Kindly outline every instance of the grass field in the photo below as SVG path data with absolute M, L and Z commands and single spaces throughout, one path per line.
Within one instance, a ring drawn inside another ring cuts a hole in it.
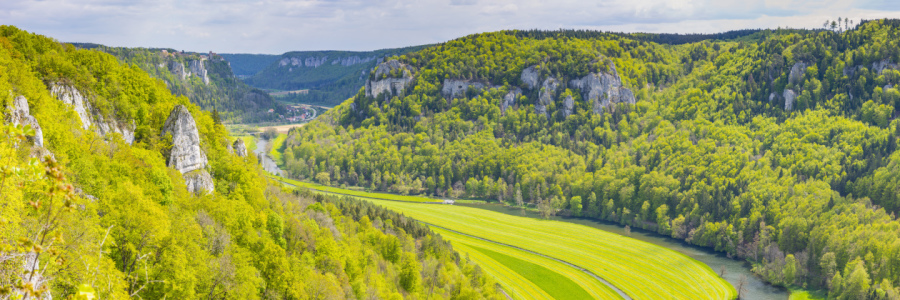
M 733 299 L 736 294 L 734 288 L 706 265 L 673 250 L 583 225 L 564 222 L 513 216 L 487 210 L 469 207 L 420 203 L 441 201 L 433 198 L 368 192 L 331 187 L 282 178 L 273 179 L 330 194 L 350 195 L 376 203 L 421 221 L 469 235 L 488 239 L 567 261 L 597 274 L 634 299 Z M 485 249 L 542 266 L 576 283 L 594 298 L 605 299 L 618 299 L 619 295 L 586 273 L 556 261 L 513 248 L 450 232 L 437 227 L 431 227 L 450 241 L 463 253 L 467 254 L 493 276 L 517 299 L 541 299 L 547 297 L 556 298 L 530 280 L 539 281 L 546 280 L 545 276 L 521 274 L 494 258 L 478 249 Z
M 253 136 L 246 135 L 242 136 L 235 136 L 235 137 L 243 140 L 248 151 L 248 153 L 252 154 L 252 153 L 257 147 L 256 142 L 256 138 Z
M 270 178 L 291 184 L 300 187 L 309 188 L 328 193 L 361 197 L 375 199 L 412 202 L 441 202 L 443 200 L 417 196 L 407 196 L 394 194 L 380 193 L 374 193 L 362 191 L 338 188 L 317 184 L 284 178 L 276 177 L 270 175 Z
M 799 290 L 791 289 L 790 294 L 789 300 L 822 300 L 827 299 L 827 292 L 819 290 L 820 291 Z
M 432 229 L 454 245 L 454 249 L 478 263 L 486 273 L 495 278 L 514 299 L 622 299 L 617 293 L 599 281 L 582 271 L 551 259 L 509 247 L 485 241 L 438 228 Z
M 283 157 L 281 149 L 283 145 L 287 138 L 287 134 L 279 134 L 271 143 L 271 149 L 269 152 L 269 156 L 275 161 L 277 165 L 281 166 L 284 165 Z
M 584 268 L 605 279 L 634 299 L 730 299 L 736 296 L 735 289 L 707 266 L 678 252 L 648 243 L 578 224 L 513 216 L 475 208 L 446 205 L 428 205 L 417 203 L 367 199 L 373 202 L 418 220 L 459 232 L 488 239 L 567 261 Z

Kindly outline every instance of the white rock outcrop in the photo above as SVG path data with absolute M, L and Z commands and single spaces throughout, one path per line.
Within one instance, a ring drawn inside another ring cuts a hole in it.
M 248 155 L 248 151 L 244 142 L 242 139 L 237 139 L 233 144 L 233 149 L 236 155 L 237 155 L 241 157 L 245 157 Z
M 197 194 L 201 192 L 211 193 L 214 189 L 212 179 L 206 168 L 208 165 L 208 160 L 206 155 L 200 147 L 200 139 L 195 120 L 185 106 L 178 105 L 171 112 L 164 125 L 162 132 L 163 137 L 169 133 L 172 137 L 172 148 L 169 155 L 168 166 L 174 168 L 183 174 L 189 192 Z
M 793 65 L 789 74 L 788 80 L 789 84 L 797 84 L 802 83 L 802 80 L 807 67 L 807 64 L 803 62 L 798 62 Z
M 786 89 L 783 93 L 783 97 L 785 101 L 784 111 L 791 111 L 793 108 L 793 104 L 795 99 L 797 95 L 794 91 L 790 89 Z
M 87 98 L 74 87 L 66 84 L 56 83 L 51 85 L 51 94 L 55 96 L 60 101 L 72 107 L 80 119 L 83 129 L 88 130 L 93 127 L 95 132 L 104 137 L 112 133 L 118 133 L 126 143 L 131 144 L 134 142 L 135 135 L 134 131 L 136 126 L 133 120 L 129 122 L 125 122 L 112 118 L 107 119 L 97 111 L 93 110 L 91 105 Z
M 455 79 L 444 79 L 442 88 L 442 92 L 443 96 L 447 99 L 452 99 L 460 97 L 464 97 L 469 87 L 472 87 L 478 90 L 484 89 L 486 85 L 480 82 L 475 82 L 467 80 Z
M 181 63 L 173 60 L 169 62 L 169 66 L 168 67 L 170 72 L 174 75 L 181 80 L 184 80 L 190 75 L 188 71 L 186 71 L 184 65 Z
M 882 60 L 874 62 L 873 63 L 872 67 L 872 71 L 879 75 L 886 69 L 900 69 L 900 66 L 891 62 L 891 60 L 887 59 L 882 59 Z
M 535 104 L 535 110 L 536 114 L 545 116 L 549 118 L 548 106 L 555 101 L 554 97 L 559 86 L 559 82 L 556 78 L 552 77 L 548 77 L 543 81 L 539 95 L 538 103 Z
M 376 68 L 374 80 L 367 80 L 365 88 L 366 96 L 371 97 L 378 97 L 386 93 L 388 97 L 401 94 L 412 81 L 413 77 L 413 72 L 412 68 L 396 60 L 392 60 L 379 64 Z
M 537 69 L 537 66 L 532 66 L 523 70 L 521 75 L 521 79 L 529 89 L 533 89 L 538 86 L 539 82 L 539 77 L 540 73 Z
M 567 117 L 573 114 L 574 112 L 574 101 L 573 97 L 569 94 L 564 101 L 563 106 L 563 117 Z
M 210 79 L 209 81 L 208 72 L 202 60 L 190 60 L 189 63 L 189 68 L 191 71 L 191 73 L 199 77 L 203 81 L 205 85 L 209 85 Z
M 22 95 L 15 97 L 8 109 L 9 113 L 9 123 L 14 125 L 29 126 L 34 130 L 35 134 L 29 138 L 35 146 L 42 148 L 44 147 L 44 142 L 42 130 L 38 122 L 30 113 L 30 108 L 26 98 Z
M 501 114 L 505 114 L 506 110 L 510 108 L 515 106 L 517 99 L 522 95 L 522 89 L 516 88 L 507 93 L 503 98 L 502 102 L 500 104 Z
M 589 74 L 579 79 L 570 80 L 570 86 L 581 90 L 583 99 L 591 105 L 593 113 L 597 114 L 601 114 L 604 108 L 608 108 L 617 103 L 623 103 L 634 104 L 636 101 L 634 94 L 631 90 L 623 86 L 620 78 L 617 73 L 614 64 L 611 67 L 612 74 L 602 72 Z

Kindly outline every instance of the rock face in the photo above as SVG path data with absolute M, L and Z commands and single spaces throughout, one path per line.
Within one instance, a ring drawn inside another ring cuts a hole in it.
M 636 101 L 634 94 L 630 89 L 623 87 L 620 77 L 618 76 L 614 65 L 611 65 L 612 74 L 608 74 L 604 72 L 589 74 L 579 79 L 570 80 L 570 86 L 581 90 L 583 99 L 591 105 L 594 114 L 598 114 L 602 113 L 604 108 L 608 108 L 617 103 L 625 103 L 634 104 Z
M 466 92 L 470 86 L 476 89 L 480 90 L 486 87 L 484 83 L 478 82 L 472 82 L 467 80 L 451 79 L 445 79 L 443 83 L 442 92 L 445 98 L 450 99 L 456 98 L 464 96 Z
M 365 88 L 366 96 L 373 97 L 379 97 L 386 92 L 388 97 L 402 93 L 405 88 L 411 83 L 413 78 L 412 73 L 412 68 L 407 65 L 403 64 L 396 60 L 390 60 L 390 61 L 379 64 L 376 71 L 374 80 L 367 80 Z
M 790 89 L 786 89 L 783 93 L 783 97 L 785 101 L 785 108 L 784 106 L 785 111 L 791 111 L 793 107 L 794 99 L 795 99 L 797 95 L 794 91 Z
M 237 139 L 233 144 L 233 148 L 235 152 L 235 154 L 241 157 L 246 157 L 248 152 L 244 142 L 242 139 Z
M 569 94 L 564 101 L 563 106 L 563 113 L 564 117 L 567 117 L 573 114 L 574 110 L 574 101 L 573 97 Z
M 30 108 L 26 98 L 22 95 L 15 97 L 8 109 L 10 113 L 9 122 L 14 125 L 30 126 L 34 130 L 35 134 L 31 139 L 35 146 L 43 148 L 44 147 L 44 143 L 42 130 L 36 119 L 30 114 Z
M 181 80 L 185 80 L 189 74 L 187 72 L 185 69 L 183 64 L 177 61 L 174 61 L 174 60 L 169 62 L 169 71 L 175 75 L 175 76 Z
M 885 69 L 896 69 L 900 68 L 897 64 L 892 63 L 891 60 L 887 59 L 883 59 L 881 60 L 873 63 L 872 68 L 873 72 L 877 74 L 881 74 Z
M 87 130 L 94 126 L 94 131 L 103 136 L 107 136 L 112 133 L 119 133 L 128 144 L 132 144 L 134 140 L 134 135 L 135 125 L 133 119 L 130 123 L 122 122 L 113 118 L 107 120 L 98 112 L 93 110 L 90 103 L 77 89 L 70 85 L 57 83 L 51 85 L 51 94 L 55 96 L 60 101 L 72 107 L 78 115 L 81 121 L 83 129 Z
M 350 66 L 361 63 L 364 63 L 375 60 L 376 58 L 375 56 L 367 57 L 360 58 L 359 56 L 348 56 L 350 57 L 339 58 L 341 59 L 336 59 L 330 64 L 335 65 L 339 64 L 342 66 Z
M 793 65 L 789 74 L 788 80 L 789 84 L 797 84 L 802 83 L 802 80 L 807 67 L 806 63 L 798 62 Z
M 556 91 L 559 86 L 559 82 L 556 78 L 552 77 L 547 77 L 542 84 L 541 89 L 539 95 L 538 103 L 535 104 L 535 108 L 536 114 L 545 116 L 549 118 L 548 106 L 555 101 L 554 99 Z
M 209 85 L 209 81 L 208 72 L 204 65 L 204 62 L 201 60 L 192 60 L 189 62 L 189 66 L 191 73 L 201 78 L 205 85 Z
M 522 93 L 522 89 L 517 88 L 504 95 L 503 99 L 500 105 L 501 113 L 505 115 L 505 111 L 511 107 L 515 106 L 517 100 Z
M 208 163 L 207 157 L 200 147 L 200 139 L 195 120 L 185 106 L 180 105 L 175 107 L 166 121 L 163 128 L 162 135 L 171 134 L 173 144 L 169 157 L 168 166 L 174 168 L 183 174 L 189 191 L 193 193 L 199 193 L 203 191 L 208 193 L 214 190 L 211 176 L 205 169 Z
M 523 70 L 521 75 L 521 79 L 526 85 L 530 89 L 534 89 L 539 83 L 539 72 L 536 68 L 536 66 L 532 66 Z

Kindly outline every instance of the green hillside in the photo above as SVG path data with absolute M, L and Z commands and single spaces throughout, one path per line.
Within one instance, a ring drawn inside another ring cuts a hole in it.
M 361 52 L 347 51 L 300 51 L 284 53 L 265 68 L 243 81 L 256 88 L 278 90 L 296 90 L 309 89 L 308 94 L 283 97 L 284 101 L 310 103 L 331 106 L 336 105 L 353 96 L 365 83 L 367 74 L 379 62 L 384 58 L 420 50 L 425 46 L 416 46 L 412 47 Z
M 239 77 L 244 78 L 254 75 L 270 65 L 281 57 L 279 55 L 263 54 L 219 54 L 228 61 L 234 74 Z
M 361 203 L 352 212 L 339 210 L 336 198 L 282 189 L 281 184 L 268 181 L 254 158 L 238 156 L 229 146 L 234 140 L 212 113 L 169 91 L 164 80 L 155 79 L 136 64 L 127 64 L 101 51 L 82 49 L 8 26 L 0 26 L 0 162 L 0 299 L 89 299 L 503 299 L 494 282 L 474 263 L 456 253 L 449 244 L 425 227 L 396 213 Z M 192 160 L 203 160 L 204 166 L 186 173 L 168 165 L 187 145 Z M 198 174 L 211 176 L 211 190 L 189 192 L 188 179 Z M 119 131 L 97 128 L 110 124 Z M 133 144 L 122 138 L 133 136 Z M 96 123 L 83 125 L 88 118 Z
M 471 35 L 391 59 L 368 74 L 368 84 L 351 98 L 308 125 L 291 132 L 285 144 L 285 167 L 292 177 L 400 193 L 488 199 L 537 208 L 546 214 L 561 214 L 601 219 L 654 231 L 750 261 L 755 272 L 774 285 L 830 289 L 831 297 L 848 299 L 897 297 L 900 269 L 900 224 L 895 217 L 900 207 L 898 188 L 900 154 L 897 150 L 900 70 L 900 20 L 875 20 L 844 32 L 820 30 L 778 30 L 744 31 L 697 41 L 675 35 L 634 35 L 577 31 L 509 31 Z
M 287 108 L 272 99 L 266 92 L 250 87 L 235 76 L 228 61 L 224 57 L 214 53 L 192 53 L 178 52 L 173 49 L 158 49 L 111 47 L 90 44 L 87 48 L 105 52 L 115 56 L 125 63 L 135 65 L 155 78 L 163 80 L 173 94 L 188 97 L 192 103 L 199 105 L 201 109 L 218 112 L 221 119 L 228 123 L 252 123 L 281 121 L 280 115 L 289 117 Z M 269 113 L 268 109 L 273 109 L 274 113 Z M 204 71 L 207 79 L 204 81 Z

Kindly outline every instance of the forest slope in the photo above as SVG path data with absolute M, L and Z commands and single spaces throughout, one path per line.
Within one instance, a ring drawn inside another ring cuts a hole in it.
M 347 184 L 400 193 L 491 199 L 535 207 L 547 214 L 564 214 L 602 219 L 658 232 L 751 261 L 755 272 L 775 285 L 827 288 L 834 298 L 897 298 L 900 278 L 900 222 L 896 221 L 900 156 L 897 150 L 900 70 L 900 20 L 874 20 L 845 31 L 777 30 L 749 31 L 734 35 L 734 39 L 658 44 L 664 38 L 574 31 L 511 31 L 472 35 L 391 59 L 369 73 L 365 89 L 305 127 L 292 131 L 283 149 L 286 169 L 294 178 L 307 178 L 326 184 Z
M 0 147 L 0 299 L 68 299 L 82 291 L 101 299 L 364 299 L 440 298 L 501 299 L 500 293 L 477 265 L 458 255 L 449 245 L 423 226 L 390 211 L 361 204 L 350 214 L 335 207 L 336 199 L 282 190 L 279 184 L 268 182 L 255 159 L 234 152 L 233 140 L 212 114 L 169 92 L 164 81 L 153 78 L 135 64 L 126 64 L 103 52 L 82 49 L 8 26 L 0 26 Z
M 329 106 L 334 106 L 355 94 L 359 88 L 365 84 L 366 74 L 386 57 L 405 54 L 411 52 L 421 50 L 425 46 L 413 46 L 403 48 L 378 50 L 374 51 L 297 51 L 284 53 L 263 69 L 244 80 L 247 84 L 257 88 L 281 90 L 296 90 L 307 89 L 309 94 L 289 95 L 284 100 L 295 102 L 312 103 Z

